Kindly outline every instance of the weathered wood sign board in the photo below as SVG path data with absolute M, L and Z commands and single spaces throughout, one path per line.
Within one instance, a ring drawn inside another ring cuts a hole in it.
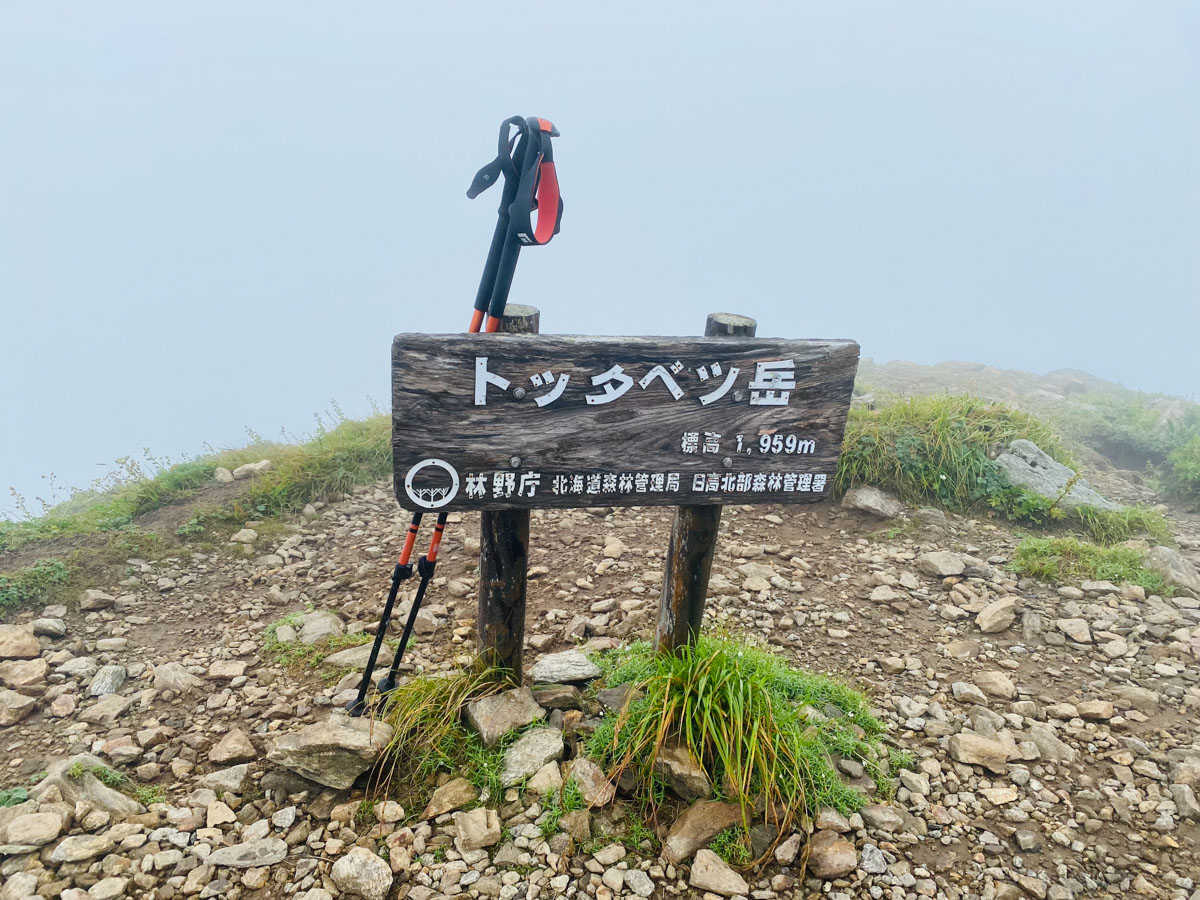
M 393 446 L 396 497 L 407 510 L 478 510 L 729 503 L 813 502 L 827 498 L 831 492 L 860 351 L 856 342 L 746 338 L 662 338 L 400 334 L 393 342 Z

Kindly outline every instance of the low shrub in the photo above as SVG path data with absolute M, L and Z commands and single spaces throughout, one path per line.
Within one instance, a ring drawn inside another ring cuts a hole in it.
M 68 586 L 72 579 L 72 569 L 60 559 L 38 560 L 30 566 L 10 572 L 0 574 L 0 616 L 5 612 L 50 601 L 58 589 Z

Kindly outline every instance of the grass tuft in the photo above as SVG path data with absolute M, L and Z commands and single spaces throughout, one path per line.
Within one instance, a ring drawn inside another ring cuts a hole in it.
M 49 602 L 64 588 L 72 582 L 72 569 L 60 559 L 37 560 L 30 566 L 7 573 L 0 573 L 0 613 Z
M 994 494 L 999 484 L 991 458 L 995 451 L 1019 438 L 1030 439 L 1060 463 L 1074 465 L 1060 438 L 1045 424 L 1025 413 L 967 395 L 916 397 L 874 410 L 851 409 L 835 484 L 839 494 L 860 483 L 882 487 L 911 502 L 937 501 L 948 507 L 964 510 L 985 501 Z
M 859 760 L 872 776 L 884 779 L 889 760 L 882 745 L 883 724 L 870 713 L 864 696 L 831 679 L 795 669 L 768 651 L 728 638 L 702 635 L 695 644 L 668 655 L 658 655 L 650 644 L 642 642 L 599 656 L 605 685 L 630 684 L 630 702 L 618 714 L 608 717 L 588 740 L 588 754 L 605 762 L 614 779 L 629 771 L 634 774 L 635 798 L 653 809 L 662 799 L 662 782 L 654 773 L 654 763 L 665 744 L 678 742 L 692 753 L 719 794 L 742 806 L 744 825 L 748 827 L 756 801 L 783 834 L 797 816 L 828 806 L 849 813 L 865 804 L 862 793 L 844 784 L 833 766 L 835 754 Z
M 1171 597 L 1173 589 L 1160 574 L 1143 566 L 1143 550 L 1121 545 L 1105 547 L 1072 538 L 1038 538 L 1030 537 L 1023 540 L 1018 546 L 1010 566 L 1015 573 L 1056 584 L 1072 581 L 1093 580 L 1106 580 L 1118 585 L 1127 584 L 1139 585 L 1149 593 Z
M 1046 498 L 1009 486 L 993 462 L 994 456 L 1016 438 L 1030 439 L 1057 461 L 1074 469 L 1075 465 L 1062 440 L 1049 426 L 1027 413 L 969 396 L 919 396 L 877 409 L 852 409 L 834 486 L 840 494 L 859 483 L 881 487 L 912 503 L 933 502 L 960 512 L 989 507 L 1013 520 L 1045 527 L 1064 523 L 1083 529 L 1092 539 L 1107 545 L 1145 534 L 1159 543 L 1170 541 L 1170 529 L 1160 512 L 1135 506 L 1113 511 L 1088 508 L 1068 509 L 1060 505 L 1062 497 Z
M 468 776 L 477 787 L 494 797 L 503 794 L 498 781 L 503 751 L 485 749 L 476 737 L 461 725 L 461 713 L 467 702 L 511 688 L 503 670 L 480 666 L 447 675 L 418 677 L 398 686 L 387 698 L 380 718 L 393 728 L 392 740 L 387 747 L 379 784 L 385 792 L 393 785 L 414 787 L 428 782 L 435 773 L 469 767 Z

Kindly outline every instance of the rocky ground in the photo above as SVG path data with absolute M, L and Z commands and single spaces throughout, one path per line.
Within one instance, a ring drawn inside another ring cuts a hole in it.
M 730 820 L 724 804 L 699 798 L 679 819 L 659 823 L 661 844 L 628 839 L 622 802 L 559 728 L 572 713 L 571 691 L 544 687 L 514 695 L 480 717 L 546 718 L 508 751 L 509 782 L 530 774 L 534 788 L 486 798 L 462 778 L 405 787 L 423 800 L 407 809 L 353 785 L 387 736 L 385 727 L 347 718 L 341 710 L 366 651 L 344 635 L 373 630 L 405 523 L 385 483 L 306 512 L 286 537 L 260 538 L 252 522 L 222 550 L 151 563 L 130 559 L 125 578 L 82 596 L 77 608 L 49 607 L 0 626 L 0 785 L 29 787 L 29 801 L 0 809 L 0 900 L 24 897 L 96 898 L 455 897 L 519 898 L 685 896 L 955 898 L 1200 897 L 1200 601 L 1186 591 L 1169 600 L 1108 582 L 1050 586 L 1017 579 L 1004 569 L 1018 539 L 1005 525 L 912 509 L 893 519 L 841 508 L 727 508 L 711 588 L 712 623 L 759 637 L 805 667 L 861 686 L 916 766 L 900 774 L 893 800 L 877 799 L 855 816 L 821 813 L 812 837 L 787 836 L 767 867 L 738 874 L 702 845 Z M 569 652 L 610 646 L 652 633 L 670 510 L 535 512 L 526 665 L 540 681 L 587 679 L 587 663 Z M 473 656 L 476 520 L 453 524 L 405 671 L 437 671 L 462 665 Z M 558 832 L 546 836 L 542 789 L 565 775 L 584 785 L 595 807 L 563 816 Z M 1200 524 L 1175 515 L 1181 579 L 1200 557 Z M 267 648 L 268 638 L 284 647 L 345 646 L 309 668 L 301 651 L 286 668 Z M 862 770 L 843 760 L 846 779 L 861 783 Z

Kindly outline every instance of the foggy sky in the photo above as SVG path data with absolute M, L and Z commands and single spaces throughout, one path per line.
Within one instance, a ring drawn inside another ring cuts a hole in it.
M 511 114 L 547 116 L 563 131 L 555 146 L 565 205 L 562 234 L 548 247 L 523 252 L 511 300 L 541 306 L 544 333 L 698 334 L 710 310 L 756 316 L 761 336 L 855 338 L 873 359 L 968 359 L 1038 371 L 1072 366 L 1142 389 L 1194 395 L 1200 388 L 1200 171 L 1200 8 L 1188 2 L 628 3 L 571 4 L 216 2 L 3 3 L 0 8 L 0 336 L 5 384 L 0 397 L 0 485 L 36 495 L 47 472 L 70 484 L 86 484 L 107 462 L 145 447 L 170 456 L 244 441 L 246 425 L 270 437 L 305 431 L 332 400 L 358 416 L 372 397 L 387 408 L 389 338 L 398 331 L 464 331 L 500 198 L 464 198 L 474 172 L 494 155 L 497 124 Z

